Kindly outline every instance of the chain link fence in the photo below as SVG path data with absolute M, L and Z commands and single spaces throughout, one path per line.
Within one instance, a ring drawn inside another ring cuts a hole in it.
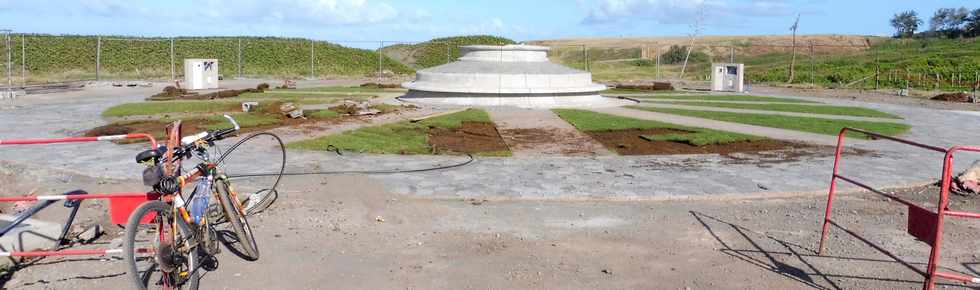
M 98 80 L 175 80 L 183 76 L 183 59 L 206 58 L 218 59 L 221 76 L 233 78 L 272 78 L 313 79 L 337 76 L 357 76 L 377 78 L 378 82 L 392 81 L 410 76 L 414 71 L 455 61 L 459 58 L 461 45 L 449 42 L 429 41 L 322 41 L 294 38 L 242 37 L 128 38 L 122 37 L 18 34 L 6 31 L 0 39 L 4 48 L 1 56 L 7 87 L 59 82 Z M 905 89 L 961 91 L 974 90 L 980 82 L 980 61 L 971 50 L 977 46 L 967 42 L 888 41 L 871 45 L 845 45 L 808 42 L 795 45 L 764 45 L 748 44 L 683 46 L 669 45 L 646 45 L 607 47 L 580 45 L 551 45 L 547 55 L 551 61 L 592 73 L 596 81 L 684 81 L 705 82 L 711 79 L 710 69 L 713 63 L 745 63 L 747 79 L 750 84 L 797 85 L 860 89 Z

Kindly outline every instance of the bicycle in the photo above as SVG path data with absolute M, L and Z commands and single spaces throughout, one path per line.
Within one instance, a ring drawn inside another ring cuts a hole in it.
M 197 289 L 202 274 L 200 270 L 215 271 L 219 263 L 215 257 L 220 252 L 219 243 L 224 243 L 228 249 L 249 261 L 259 260 L 259 251 L 247 219 L 249 212 L 242 204 L 271 206 L 267 199 L 275 196 L 275 187 L 279 181 L 277 177 L 271 189 L 261 190 L 241 200 L 221 168 L 227 156 L 242 144 L 260 134 L 271 135 L 281 146 L 282 142 L 277 136 L 267 133 L 261 133 L 246 137 L 216 159 L 208 150 L 215 147 L 215 142 L 222 140 L 239 131 L 240 127 L 232 117 L 225 115 L 234 128 L 207 131 L 181 138 L 181 121 L 175 121 L 167 130 L 168 144 L 137 154 L 136 161 L 147 166 L 143 173 L 144 184 L 153 188 L 148 200 L 133 211 L 127 224 L 123 252 L 128 274 L 139 289 Z M 202 161 L 186 173 L 182 173 L 182 161 L 196 158 Z M 234 233 L 230 236 L 227 231 L 219 231 L 215 226 L 228 223 Z M 184 187 L 194 182 L 192 192 L 184 199 Z M 211 196 L 218 198 L 217 204 L 211 203 Z M 240 250 L 228 245 L 233 243 L 241 246 Z M 286 155 L 283 150 L 283 167 Z

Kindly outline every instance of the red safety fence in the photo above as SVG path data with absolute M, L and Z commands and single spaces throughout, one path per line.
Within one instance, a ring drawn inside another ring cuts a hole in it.
M 938 271 L 942 242 L 944 218 L 948 216 L 974 218 L 980 218 L 980 213 L 952 210 L 948 208 L 949 197 L 952 181 L 954 154 L 961 151 L 980 152 L 980 147 L 955 146 L 948 148 L 929 145 L 858 129 L 843 128 L 838 136 L 838 144 L 836 150 L 832 177 L 829 187 L 828 199 L 819 247 L 818 254 L 823 255 L 830 224 L 833 223 L 831 216 L 834 198 L 838 180 L 844 181 L 889 199 L 900 203 L 908 207 L 908 233 L 931 246 L 931 252 L 926 272 L 921 272 L 925 278 L 922 289 L 931 290 L 935 288 L 936 278 L 942 278 L 970 283 L 980 283 L 980 278 L 959 274 Z M 911 146 L 944 154 L 943 165 L 941 173 L 941 189 L 936 212 L 889 193 L 883 192 L 847 176 L 841 175 L 840 170 L 842 165 L 841 160 L 845 138 L 848 132 L 857 132 L 881 140 L 887 140 Z
M 109 209 L 112 222 L 118 224 L 125 224 L 133 210 L 145 201 L 158 198 L 158 195 L 144 192 L 123 192 L 121 193 L 84 194 L 50 195 L 33 195 L 0 197 L 0 202 L 49 201 L 66 200 L 64 201 L 98 199 L 108 199 L 110 204 Z M 132 134 L 86 137 L 47 138 L 25 139 L 12 139 L 0 140 L 0 145 L 34 145 L 43 144 L 111 141 L 130 139 L 145 139 L 149 141 L 151 150 L 157 148 L 157 142 L 152 135 L 142 133 Z M 122 253 L 122 249 L 88 249 L 83 250 L 37 251 L 20 251 L 0 252 L 0 257 L 30 257 L 53 256 L 94 255 L 105 255 Z

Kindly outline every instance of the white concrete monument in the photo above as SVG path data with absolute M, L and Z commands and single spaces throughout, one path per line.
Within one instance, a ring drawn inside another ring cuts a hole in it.
M 591 73 L 570 68 L 549 62 L 547 55 L 548 47 L 523 45 L 488 46 L 484 45 L 461 46 L 462 56 L 458 61 L 418 71 L 414 81 L 403 83 L 403 87 L 410 90 L 402 99 L 406 101 L 430 104 L 470 106 L 513 106 L 527 108 L 591 107 L 620 106 L 631 102 L 618 99 L 601 97 L 598 92 L 605 90 L 607 86 L 593 83 Z

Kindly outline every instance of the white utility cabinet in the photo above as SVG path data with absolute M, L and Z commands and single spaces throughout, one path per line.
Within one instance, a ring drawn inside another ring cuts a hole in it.
M 744 64 L 728 63 L 714 63 L 712 66 L 712 91 L 739 92 L 739 93 L 744 92 Z
M 215 89 L 219 87 L 219 80 L 218 59 L 184 59 L 184 88 L 192 90 L 211 89 Z

